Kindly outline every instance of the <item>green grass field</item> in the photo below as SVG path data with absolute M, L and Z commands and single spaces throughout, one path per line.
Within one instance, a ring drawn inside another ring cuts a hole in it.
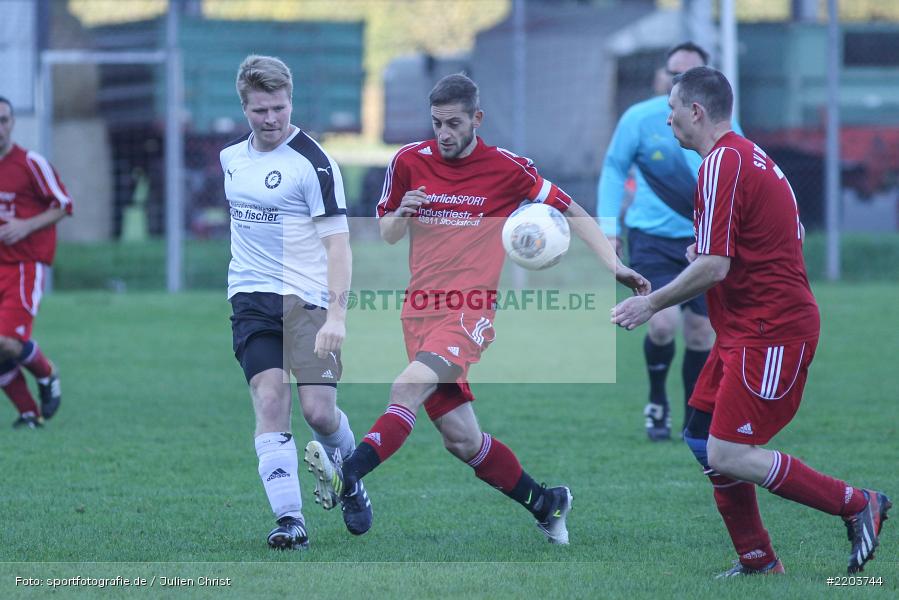
M 193 587 L 191 597 L 266 597 L 284 594 L 300 597 L 466 598 L 809 598 L 860 593 L 894 597 L 899 593 L 899 521 L 887 523 L 881 547 L 865 574 L 882 577 L 883 586 L 862 592 L 830 591 L 825 578 L 844 574 L 848 547 L 842 522 L 760 491 L 760 505 L 788 576 L 719 582 L 711 576 L 729 566 L 734 554 L 697 463 L 682 443 L 649 444 L 641 430 L 646 381 L 642 373 L 642 332 L 618 333 L 617 385 L 479 385 L 475 406 L 483 427 L 514 449 L 527 470 L 540 481 L 569 484 L 574 495 L 570 548 L 547 545 L 524 510 L 473 477 L 471 469 L 449 456 L 423 414 L 405 448 L 366 480 L 374 504 L 375 527 L 361 539 L 347 534 L 338 513 L 326 513 L 313 503 L 311 474 L 301 481 L 312 546 L 307 552 L 273 553 L 264 543 L 273 521 L 256 472 L 251 409 L 245 383 L 230 350 L 229 307 L 222 292 L 196 292 L 173 296 L 157 293 L 60 292 L 46 298 L 34 335 L 62 370 L 64 402 L 59 414 L 40 432 L 0 429 L 0 515 L 4 516 L 0 552 L 0 597 L 43 595 L 49 587 L 15 587 L 15 577 L 158 577 L 153 588 L 130 589 L 130 595 L 156 597 L 162 577 L 231 577 L 231 587 Z M 776 440 L 776 446 L 829 473 L 861 485 L 883 489 L 899 501 L 899 414 L 894 353 L 899 344 L 899 286 L 892 283 L 814 286 L 823 310 L 823 335 L 799 416 Z M 352 384 L 341 387 L 340 401 L 360 437 L 385 407 L 387 385 Z M 84 587 L 56 589 L 66 596 L 119 597 L 124 591 Z M 679 424 L 681 397 L 678 356 L 668 384 Z M 294 429 L 303 444 L 310 437 L 301 420 Z M 15 416 L 11 405 L 1 413 L 11 423 Z

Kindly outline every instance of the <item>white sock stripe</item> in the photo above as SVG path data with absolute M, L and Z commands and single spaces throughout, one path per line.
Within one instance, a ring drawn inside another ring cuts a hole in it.
M 769 486 L 779 470 L 780 466 L 781 459 L 781 455 L 779 451 L 774 451 L 774 459 L 767 475 L 761 486 L 766 488 Z
M 722 489 L 731 487 L 745 483 L 741 480 L 736 480 L 726 484 L 713 484 L 713 488 Z
M 20 369 L 17 365 L 15 368 L 7 372 L 0 375 L 0 387 L 4 387 L 7 385 L 16 377 L 20 370 Z
M 409 410 L 397 405 L 391 405 L 385 412 L 385 414 L 391 414 L 400 418 L 408 424 L 410 428 L 414 428 L 416 418 Z
M 471 466 L 475 467 L 479 466 L 483 461 L 489 452 L 492 445 L 492 437 L 488 434 L 483 434 L 483 435 L 481 448 L 476 456 L 467 463 Z
M 791 463 L 792 459 L 790 455 L 787 455 L 787 459 L 786 464 L 783 468 L 783 474 L 778 483 L 774 487 L 770 488 L 770 492 L 775 492 L 785 481 L 789 473 L 791 467 Z

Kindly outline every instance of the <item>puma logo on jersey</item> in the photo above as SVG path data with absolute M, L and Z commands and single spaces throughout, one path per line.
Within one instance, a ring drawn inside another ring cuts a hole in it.
M 320 167 L 316 168 L 317 172 L 323 172 L 327 174 L 327 175 L 331 175 L 330 170 L 331 167 L 329 166 L 327 167 L 322 168 Z

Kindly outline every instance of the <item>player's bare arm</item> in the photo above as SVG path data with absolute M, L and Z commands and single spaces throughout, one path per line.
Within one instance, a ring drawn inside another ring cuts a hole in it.
M 25 219 L 10 218 L 6 223 L 0 226 L 0 242 L 9 245 L 15 244 L 36 231 L 55 224 L 68 214 L 63 208 L 50 208 L 45 211 L 33 217 Z
M 731 258 L 724 256 L 702 254 L 698 256 L 674 281 L 648 295 L 628 298 L 611 309 L 611 322 L 630 330 L 646 322 L 657 312 L 667 307 L 679 305 L 688 299 L 706 291 L 725 278 L 729 270 Z
M 695 261 L 698 255 L 696 251 L 696 243 L 693 243 L 686 248 L 685 257 L 689 264 Z
M 327 279 L 330 298 L 326 321 L 317 334 L 314 348 L 316 355 L 320 358 L 324 358 L 331 352 L 337 352 L 341 348 L 346 336 L 346 328 L 345 324 L 347 307 L 346 302 L 351 280 L 352 258 L 348 233 L 337 233 L 321 239 L 327 255 L 328 271 Z
M 593 218 L 578 204 L 573 201 L 564 214 L 568 217 L 570 226 L 573 232 L 586 243 L 599 259 L 611 272 L 615 273 L 616 280 L 638 293 L 644 295 L 652 291 L 649 281 L 625 265 L 621 262 L 615 249 L 600 229 Z
M 386 213 L 379 221 L 381 237 L 390 244 L 394 244 L 405 236 L 408 226 L 408 218 L 416 214 L 421 206 L 429 204 L 424 185 L 409 191 L 403 196 L 399 207 L 395 211 Z

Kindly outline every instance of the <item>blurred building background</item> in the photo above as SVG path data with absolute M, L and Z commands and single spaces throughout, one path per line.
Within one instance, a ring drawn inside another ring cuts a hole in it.
M 184 138 L 183 168 L 184 278 L 187 287 L 223 286 L 227 257 L 228 215 L 218 158 L 221 145 L 248 130 L 234 88 L 235 69 L 247 53 L 280 55 L 291 67 L 295 76 L 294 121 L 321 139 L 342 165 L 352 215 L 370 216 L 379 195 L 386 165 L 398 145 L 431 136 L 427 94 L 434 82 L 445 74 L 464 70 L 480 84 L 486 117 L 481 133 L 487 142 L 533 158 L 544 175 L 566 189 L 591 212 L 595 208 L 596 184 L 607 143 L 618 117 L 630 104 L 653 95 L 652 80 L 669 46 L 692 38 L 720 57 L 717 0 L 173 0 L 184 85 L 183 104 L 174 111 L 167 107 L 164 63 L 100 64 L 90 56 L 50 67 L 42 83 L 40 57 L 56 51 L 164 53 L 168 0 L 3 0 L 0 94 L 12 98 L 17 110 L 16 140 L 50 156 L 76 201 L 76 217 L 63 223 L 56 277 L 57 287 L 155 287 L 163 283 L 167 168 L 164 159 L 166 123 L 180 123 Z M 825 0 L 735 0 L 738 22 L 739 118 L 747 135 L 762 145 L 787 174 L 797 194 L 804 222 L 810 231 L 823 227 L 827 32 Z M 899 2 L 845 0 L 840 3 L 841 224 L 843 231 L 896 234 L 899 220 Z

